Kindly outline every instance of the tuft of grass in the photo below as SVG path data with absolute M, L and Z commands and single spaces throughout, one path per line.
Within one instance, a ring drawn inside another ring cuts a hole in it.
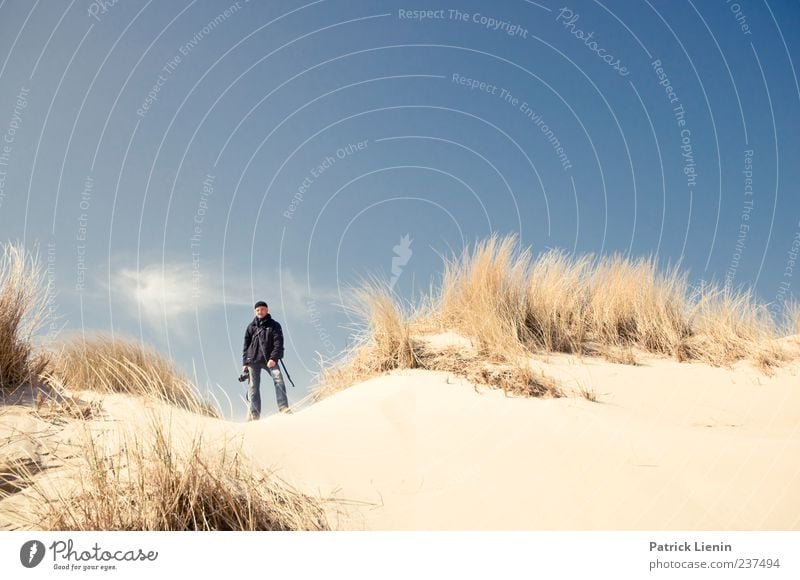
M 53 297 L 46 283 L 45 274 L 36 252 L 27 254 L 21 244 L 3 244 L 0 260 L 0 392 L 13 392 L 27 384 L 32 384 L 47 364 L 47 359 L 44 353 L 36 352 L 33 345 L 34 334 L 46 322 Z
M 770 358 L 774 363 L 780 360 L 779 348 L 770 346 L 778 335 L 778 330 L 765 305 L 758 303 L 750 290 L 735 292 L 729 289 L 716 286 L 707 286 L 697 290 L 688 297 L 692 332 L 683 342 L 682 347 L 688 358 L 702 361 L 717 366 L 724 366 L 753 355 Z
M 562 396 L 553 380 L 535 372 L 511 354 L 483 341 L 474 351 L 449 347 L 442 349 L 433 348 L 417 335 L 421 332 L 438 328 L 441 320 L 432 320 L 423 308 L 413 313 L 403 311 L 387 286 L 369 280 L 354 290 L 354 304 L 351 308 L 361 321 L 354 343 L 339 362 L 323 366 L 313 398 L 320 400 L 353 384 L 394 369 L 421 369 L 447 371 L 466 378 L 474 383 L 501 389 L 507 394 L 522 396 Z M 415 313 L 417 318 L 411 321 Z
M 621 364 L 633 366 L 639 366 L 640 364 L 632 347 L 630 346 L 615 346 L 601 345 L 598 350 L 602 357 L 610 362 L 617 364 Z
M 396 368 L 413 368 L 416 363 L 408 320 L 408 315 L 403 312 L 387 287 L 374 283 L 368 282 L 355 291 L 357 313 L 368 322 L 368 334 L 370 338 L 374 363 L 377 370 L 381 371 Z
M 533 258 L 530 248 L 521 248 L 515 235 L 501 236 L 494 234 L 456 255 L 443 257 L 443 274 L 440 286 L 432 287 L 423 308 L 401 310 L 391 292 L 373 283 L 360 287 L 355 295 L 364 329 L 341 363 L 322 372 L 319 393 L 330 393 L 379 372 L 397 368 L 462 368 L 461 374 L 470 374 L 476 360 L 465 360 L 451 351 L 452 365 L 441 356 L 427 357 L 419 339 L 432 329 L 453 331 L 470 339 L 477 349 L 477 368 L 484 366 L 482 361 L 510 361 L 539 352 L 563 352 L 604 356 L 613 362 L 636 365 L 638 352 L 675 357 L 680 361 L 696 360 L 723 367 L 742 359 L 749 359 L 767 375 L 791 357 L 775 340 L 780 334 L 765 305 L 758 302 L 750 290 L 734 290 L 711 283 L 691 290 L 687 273 L 680 270 L 679 264 L 660 268 L 655 258 L 631 258 L 617 254 L 609 256 L 572 256 L 554 249 Z M 481 381 L 509 386 L 496 370 L 485 371 Z M 787 315 L 800 332 L 800 308 L 795 307 Z M 550 393 L 552 389 L 533 388 L 530 393 Z M 512 379 L 527 385 L 524 375 Z
M 321 530 L 329 529 L 322 508 L 309 497 L 294 491 L 248 465 L 239 453 L 224 453 L 214 457 L 203 452 L 203 441 L 199 438 L 193 441 L 187 452 L 178 451 L 163 430 L 155 428 L 150 442 L 135 441 L 127 446 L 123 457 L 105 457 L 99 453 L 89 454 L 81 489 L 77 496 L 56 502 L 45 516 L 49 529 L 84 530 L 88 529 L 176 531 L 185 530 Z
M 111 431 L 93 432 L 88 428 L 80 444 L 81 452 L 70 457 L 61 471 L 70 473 L 69 484 L 56 486 L 18 462 L 15 473 L 16 478 L 0 491 L 0 499 L 26 493 L 28 500 L 10 504 L 16 527 L 30 529 L 82 531 L 87 530 L 199 531 L 212 530 L 254 531 L 259 530 L 326 530 L 330 527 L 321 501 L 299 492 L 273 475 L 255 468 L 236 449 L 210 450 L 201 437 L 195 437 L 188 446 L 175 442 L 164 425 L 155 420 L 149 428 L 123 436 L 119 442 Z
M 404 314 L 387 286 L 374 280 L 367 280 L 351 291 L 352 301 L 348 308 L 359 322 L 354 330 L 354 341 L 337 361 L 321 364 L 321 371 L 318 379 L 319 387 L 315 393 L 315 399 L 321 399 L 354 383 L 396 368 L 416 368 L 416 359 L 406 314 Z
M 528 335 L 526 324 L 526 289 L 527 273 L 530 263 L 530 250 L 518 251 L 515 235 L 502 238 L 494 234 L 487 239 L 476 243 L 472 251 L 465 249 L 460 256 L 444 258 L 442 283 L 437 295 L 432 297 L 435 319 L 441 327 L 452 329 L 473 340 L 481 352 L 488 354 L 495 352 L 519 353 Z
M 591 266 L 591 256 L 584 256 L 573 260 L 560 250 L 548 250 L 532 264 L 526 282 L 527 290 L 524 325 L 527 331 L 526 344 L 530 350 L 556 351 L 571 353 L 579 353 L 584 351 L 589 328 L 588 303 L 585 293 L 585 281 Z
M 586 274 L 585 284 L 586 318 L 587 333 L 594 341 L 607 346 L 635 346 L 650 352 L 673 355 L 682 339 L 691 332 L 685 311 L 686 277 L 675 266 L 659 272 L 654 258 L 641 258 L 634 260 L 616 254 L 595 261 Z
M 47 382 L 58 386 L 60 390 L 87 390 L 105 393 L 122 393 L 156 399 L 208 416 L 219 417 L 220 413 L 212 404 L 202 399 L 196 389 L 172 362 L 163 357 L 151 347 L 130 339 L 98 333 L 87 337 L 76 337 L 66 343 L 52 355 L 52 359 L 44 376 Z
M 185 431 L 180 423 L 172 421 L 170 410 L 154 409 L 149 422 L 121 423 L 107 419 L 99 400 L 83 401 L 53 387 L 47 395 L 41 393 L 31 408 L 19 406 L 0 408 L 0 416 L 7 415 L 11 426 L 16 418 L 20 427 L 3 428 L 0 438 L 0 529 L 75 530 L 142 530 L 165 531 L 196 530 L 330 530 L 326 509 L 339 501 L 310 496 L 297 490 L 272 473 L 252 464 L 237 445 L 215 434 L 214 438 L 197 431 Z
M 431 315 L 441 326 L 454 329 L 483 345 L 485 352 L 518 353 L 521 346 L 528 353 L 540 351 L 599 354 L 616 362 L 636 364 L 634 350 L 676 357 L 680 360 L 699 360 L 718 366 L 749 357 L 757 357 L 759 366 L 774 366 L 786 359 L 779 349 L 770 345 L 779 333 L 764 304 L 759 303 L 749 290 L 734 291 L 709 283 L 698 290 L 690 290 L 686 275 L 677 264 L 660 269 L 654 258 L 629 258 L 618 254 L 596 258 L 590 255 L 570 256 L 558 250 L 546 251 L 532 260 L 529 248 L 519 248 L 515 234 L 501 238 L 493 234 L 488 240 L 478 242 L 458 258 L 445 261 L 442 285 L 431 298 L 434 308 Z
M 580 396 L 586 399 L 591 402 L 598 402 L 598 396 L 595 388 L 590 386 L 588 387 L 581 384 L 579 387 L 579 392 Z

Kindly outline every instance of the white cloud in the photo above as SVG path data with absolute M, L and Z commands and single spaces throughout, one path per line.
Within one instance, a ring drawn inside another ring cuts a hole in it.
M 232 274 L 225 275 L 225 293 L 221 276 L 207 273 L 220 271 L 204 262 L 202 271 L 193 270 L 192 266 L 179 263 L 149 264 L 137 270 L 133 268 L 122 268 L 114 275 L 112 292 L 140 312 L 143 320 L 156 329 L 162 330 L 165 324 L 172 328 L 181 318 L 207 308 L 224 305 L 252 307 L 255 300 L 266 300 L 270 305 L 270 310 L 285 316 L 289 314 L 301 315 L 307 313 L 309 300 L 313 300 L 320 306 L 338 303 L 339 295 L 335 288 L 312 286 L 310 292 L 305 281 L 298 280 L 290 270 L 286 269 L 280 272 L 259 270 L 252 275 Z
M 139 270 L 126 268 L 121 269 L 113 278 L 114 292 L 121 295 L 131 304 L 137 307 L 145 319 L 151 324 L 159 326 L 163 321 L 173 319 L 194 311 L 198 308 L 204 308 L 214 303 L 213 294 L 201 286 L 201 279 L 194 279 L 191 268 L 180 264 L 154 264 L 143 267 Z

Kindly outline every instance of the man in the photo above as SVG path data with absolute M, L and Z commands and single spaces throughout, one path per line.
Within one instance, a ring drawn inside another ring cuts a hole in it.
M 290 413 L 285 385 L 278 364 L 284 353 L 282 328 L 280 324 L 272 318 L 268 311 L 268 304 L 263 301 L 258 301 L 255 305 L 255 317 L 246 329 L 244 340 L 242 373 L 249 372 L 249 387 L 248 391 L 250 404 L 248 420 L 259 420 L 261 408 L 260 387 L 261 369 L 268 369 L 273 380 L 276 392 L 276 398 L 280 412 Z

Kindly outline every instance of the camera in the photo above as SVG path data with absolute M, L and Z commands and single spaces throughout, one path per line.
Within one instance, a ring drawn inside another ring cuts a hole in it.
M 245 369 L 245 371 L 238 377 L 238 381 L 241 382 L 247 381 L 249 378 L 249 369 Z

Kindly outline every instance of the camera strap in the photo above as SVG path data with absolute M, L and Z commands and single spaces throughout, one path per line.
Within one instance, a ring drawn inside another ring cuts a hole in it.
M 283 359 L 279 359 L 278 363 L 282 366 L 288 380 L 291 383 L 292 387 L 296 388 L 295 385 L 292 380 L 287 369 L 286 370 L 285 364 L 283 361 Z

